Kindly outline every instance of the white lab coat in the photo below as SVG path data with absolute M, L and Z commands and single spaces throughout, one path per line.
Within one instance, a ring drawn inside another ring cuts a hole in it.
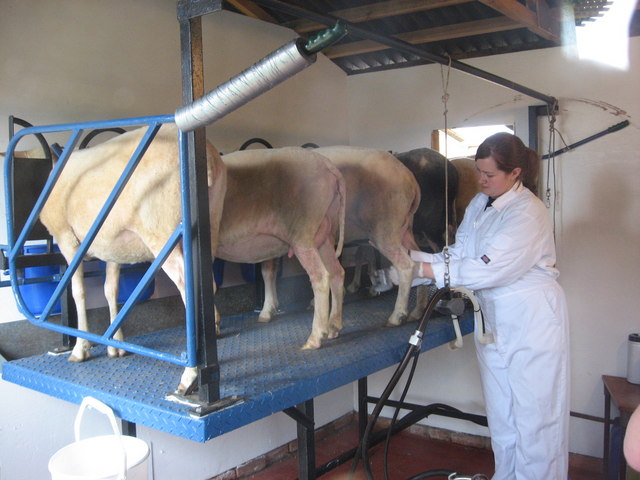
M 568 319 L 564 294 L 557 282 L 555 247 L 552 228 L 544 204 L 518 182 L 512 189 L 499 197 L 485 210 L 488 196 L 480 192 L 469 205 L 450 251 L 450 286 L 461 286 L 474 290 L 482 310 L 487 330 L 494 336 L 494 343 L 483 344 L 475 337 L 496 468 L 493 480 L 567 480 L 568 466 L 569 378 L 569 342 Z M 412 252 L 413 259 L 432 263 L 437 285 L 443 287 L 445 267 L 443 255 Z

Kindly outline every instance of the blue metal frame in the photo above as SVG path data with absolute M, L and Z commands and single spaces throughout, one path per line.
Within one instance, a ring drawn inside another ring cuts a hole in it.
M 239 397 L 243 400 L 228 407 L 200 417 L 192 414 L 192 407 L 168 400 L 166 394 L 175 388 L 176 377 L 180 375 L 180 368 L 138 355 L 129 355 L 114 361 L 108 358 L 104 346 L 95 347 L 97 355 L 90 362 L 70 363 L 63 356 L 39 355 L 7 362 L 2 367 L 2 379 L 78 405 L 87 394 L 97 398 L 113 408 L 117 416 L 123 420 L 199 442 L 204 442 L 270 415 L 309 400 L 398 363 L 409 347 L 408 341 L 416 329 L 416 322 L 409 322 L 394 328 L 384 327 L 396 300 L 396 293 L 391 291 L 375 297 L 349 302 L 344 307 L 344 327 L 338 338 L 326 341 L 319 350 L 300 350 L 311 330 L 312 314 L 307 311 L 289 313 L 266 325 L 257 321 L 257 314 L 252 312 L 221 318 L 223 334 L 217 341 L 221 379 L 220 398 Z M 456 339 L 449 316 L 436 316 L 427 325 L 420 350 L 424 352 Z M 165 344 L 176 351 L 182 348 L 183 327 L 139 335 L 139 342 L 151 345 Z M 460 319 L 460 326 L 463 336 L 473 331 L 473 312 L 468 309 Z
M 101 335 L 86 332 L 67 326 L 51 323 L 48 319 L 55 305 L 68 285 L 103 223 L 161 125 L 174 122 L 174 115 L 155 116 L 24 128 L 13 136 L 7 148 L 5 166 L 5 184 L 7 232 L 8 242 L 7 254 L 12 290 L 19 309 L 32 324 L 65 334 L 187 367 L 196 367 L 197 357 L 193 277 L 192 272 L 192 253 L 191 222 L 189 180 L 186 134 L 180 131 L 177 139 L 179 151 L 182 212 L 182 220 L 118 313 L 112 325 Z M 81 244 L 40 316 L 34 315 L 28 308 L 18 287 L 20 283 L 15 260 L 22 254 L 26 240 L 82 133 L 86 129 L 140 126 L 148 125 L 148 129 Z M 186 334 L 186 350 L 179 356 L 112 338 L 172 250 L 182 240 L 185 264 Z M 26 135 L 70 131 L 71 135 L 64 149 L 22 230 L 16 238 L 14 230 L 13 205 L 13 176 L 14 160 L 13 153 L 18 142 Z

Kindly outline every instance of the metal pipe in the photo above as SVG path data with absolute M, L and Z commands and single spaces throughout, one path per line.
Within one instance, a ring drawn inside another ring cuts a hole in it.
M 541 158 L 543 160 L 565 153 L 580 146 L 590 142 L 605 135 L 618 131 L 628 126 L 631 123 L 627 120 L 614 125 L 606 129 L 579 141 L 567 146 L 552 153 L 543 155 Z
M 175 122 L 181 131 L 188 132 L 210 124 L 296 74 L 315 62 L 317 57 L 316 53 L 339 40 L 347 33 L 343 22 L 330 22 L 331 27 L 306 41 L 300 38 L 293 40 L 267 56 L 228 81 L 191 103 L 176 110 L 175 115 Z
M 361 38 L 371 40 L 398 50 L 415 55 L 422 59 L 445 65 L 449 65 L 453 68 L 524 94 L 543 101 L 548 104 L 553 105 L 557 100 L 553 97 L 536 91 L 501 77 L 461 62 L 430 53 L 405 41 L 372 32 L 332 16 L 321 14 L 277 0 L 254 0 L 254 3 L 269 7 L 294 16 L 308 19 L 326 25 L 332 25 L 338 21 L 344 22 L 349 33 Z
M 175 115 L 175 121 L 180 130 L 187 132 L 211 123 L 236 109 L 311 65 L 316 59 L 316 53 L 310 53 L 304 48 L 303 40 L 297 39 L 290 42 L 253 65 L 241 73 L 192 103 L 176 110 Z

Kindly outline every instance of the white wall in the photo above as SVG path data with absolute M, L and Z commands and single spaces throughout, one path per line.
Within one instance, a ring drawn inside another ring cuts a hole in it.
M 62 0 L 55 2 L 32 0 L 3 0 L 0 24 L 0 120 L 12 114 L 38 125 L 173 113 L 181 104 L 179 25 L 176 18 L 176 2 L 163 0 L 109 1 Z M 234 150 L 251 137 L 263 137 L 275 146 L 298 145 L 312 141 L 319 144 L 348 144 L 346 106 L 346 75 L 319 54 L 316 63 L 294 77 L 207 128 L 208 136 L 223 153 Z M 47 461 L 53 452 L 72 441 L 72 425 L 77 406 L 0 380 L 0 480 L 48 478 Z M 152 444 L 156 480 L 181 478 L 206 479 L 295 439 L 295 422 L 283 414 L 277 414 L 203 444 L 140 427 L 138 435 Z M 227 12 L 220 12 L 203 18 L 205 69 L 205 89 L 209 91 L 296 37 L 294 32 Z M 316 404 L 316 423 L 322 425 L 353 410 L 350 385 L 319 398 Z M 0 322 L 24 318 L 17 311 L 9 288 L 2 288 Z M 4 126 L 0 131 L 0 151 L 5 151 L 8 142 L 7 131 Z M 3 205 L 0 227 L 0 243 L 6 243 Z
M 636 83 L 640 73 L 640 39 L 631 40 L 631 71 L 622 73 L 565 58 L 559 48 L 471 60 L 466 62 L 561 99 L 558 127 L 569 144 L 627 118 L 633 125 L 557 159 L 559 186 L 557 225 L 561 282 L 568 295 L 572 326 L 572 410 L 601 417 L 603 411 L 601 374 L 625 375 L 626 334 L 640 330 L 634 294 L 638 281 L 638 224 L 633 221 L 640 213 L 637 177 L 640 172 L 638 127 L 634 120 L 640 107 Z M 174 1 L 149 0 L 108 2 L 72 0 L 54 2 L 4 0 L 0 26 L 0 118 L 14 113 L 36 124 L 44 124 L 170 113 L 180 104 L 179 43 Z M 262 135 L 277 146 L 314 141 L 319 144 L 348 143 L 401 151 L 429 145 L 431 129 L 443 127 L 440 66 L 434 65 L 347 77 L 320 55 L 317 64 L 208 128 L 208 135 L 223 152 L 235 149 L 247 138 Z M 70 426 L 77 409 L 73 405 L 0 381 L 0 444 L 0 479 L 46 478 L 46 463 L 51 453 L 71 441 Z M 140 427 L 140 436 L 154 444 L 155 479 L 174 478 L 177 471 L 191 478 L 207 478 L 293 439 L 294 422 L 276 415 L 202 445 Z M 206 89 L 215 87 L 295 36 L 287 30 L 223 12 L 204 18 Z M 443 402 L 480 414 L 484 410 L 471 338 L 462 351 L 449 352 L 445 346 L 423 356 L 408 401 Z M 452 70 L 449 86 L 449 126 L 468 126 L 489 123 L 511 123 L 526 138 L 525 108 L 541 102 Z M 571 451 L 601 456 L 602 425 L 572 418 Z M 320 425 L 354 408 L 352 388 L 346 387 L 317 399 L 316 412 Z M 429 423 L 484 434 L 484 428 L 430 418 Z M 0 289 L 3 313 L 0 319 L 11 319 L 9 289 Z M 391 373 L 385 370 L 370 381 L 372 392 L 381 391 Z M 0 128 L 0 152 L 7 145 L 6 131 Z
M 626 376 L 626 335 L 640 330 L 637 309 L 637 289 L 640 282 L 640 226 L 636 220 L 640 214 L 640 142 L 637 119 L 640 114 L 640 94 L 636 85 L 640 74 L 640 38 L 634 37 L 630 44 L 630 71 L 623 72 L 566 57 L 561 49 L 549 49 L 470 60 L 468 63 L 559 99 L 560 110 L 556 125 L 568 145 L 625 120 L 632 121 L 629 127 L 580 147 L 556 159 L 559 192 L 555 202 L 560 281 L 567 294 L 571 319 L 572 393 L 571 409 L 576 412 L 603 417 L 602 374 Z M 351 143 L 401 151 L 430 145 L 430 131 L 444 127 L 440 65 L 425 66 L 349 77 L 349 126 Z M 517 133 L 527 142 L 526 107 L 543 103 L 452 69 L 449 82 L 448 127 L 459 127 L 498 123 L 515 124 Z M 463 351 L 451 352 L 443 347 L 423 356 L 409 401 L 443 401 L 472 412 L 483 413 L 483 403 L 473 345 L 469 338 Z M 602 455 L 602 424 L 572 417 L 570 451 L 598 457 Z M 484 429 L 461 422 L 434 420 L 430 424 L 446 425 L 453 429 L 481 433 Z M 542 153 L 546 152 L 548 123 L 540 119 Z M 390 376 L 390 372 L 380 372 L 377 388 L 381 391 Z M 558 136 L 555 148 L 564 146 Z

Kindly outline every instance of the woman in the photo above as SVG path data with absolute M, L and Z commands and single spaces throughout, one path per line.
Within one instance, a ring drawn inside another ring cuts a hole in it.
M 558 274 L 553 233 L 546 209 L 534 193 L 539 164 L 539 157 L 517 137 L 506 133 L 498 133 L 487 138 L 478 148 L 475 161 L 481 190 L 468 206 L 450 252 L 449 270 L 451 286 L 459 286 L 474 290 L 482 310 L 487 330 L 493 337 L 493 343 L 483 344 L 476 337 L 476 347 L 496 468 L 492 480 L 566 480 L 568 471 L 569 371 L 569 346 L 568 321 L 564 293 L 556 280 Z M 435 281 L 438 287 L 443 286 L 446 267 L 443 255 L 411 251 L 419 278 L 413 284 Z

